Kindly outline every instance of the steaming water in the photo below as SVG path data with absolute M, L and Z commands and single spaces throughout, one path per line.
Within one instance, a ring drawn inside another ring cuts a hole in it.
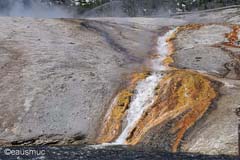
M 176 29 L 174 29 L 169 31 L 164 35 L 159 37 L 158 40 L 158 46 L 157 48 L 159 56 L 158 58 L 152 60 L 152 69 L 155 71 L 163 71 L 167 69 L 163 64 L 163 61 L 167 56 L 169 52 L 169 50 L 167 40 L 175 31 L 176 33 Z
M 127 138 L 128 138 L 129 134 L 141 117 L 146 109 L 153 104 L 154 100 L 155 89 L 157 86 L 163 75 L 160 72 L 167 69 L 166 68 L 163 64 L 163 60 L 167 57 L 168 53 L 168 45 L 167 40 L 175 31 L 175 29 L 168 32 L 163 36 L 159 37 L 158 42 L 158 50 L 159 58 L 155 59 L 152 61 L 153 69 L 153 73 L 148 77 L 144 80 L 140 81 L 137 85 L 135 89 L 135 93 L 130 104 L 130 106 L 127 112 L 127 124 L 125 128 L 115 142 L 111 143 L 114 144 L 125 144 Z
M 65 7 L 64 9 L 63 6 L 51 5 L 51 6 L 46 3 L 45 1 L 45 3 L 39 0 L 0 0 L 0 16 L 8 16 L 15 17 L 22 16 L 26 17 L 45 18 L 72 18 L 74 17 L 74 13 L 69 10 Z

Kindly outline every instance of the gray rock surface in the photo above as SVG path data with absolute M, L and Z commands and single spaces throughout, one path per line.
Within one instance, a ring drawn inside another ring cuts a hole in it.
M 164 26 L 177 26 L 193 22 L 224 22 L 239 23 L 239 8 L 219 11 L 176 16 L 172 18 L 97 18 L 77 20 L 67 19 L 41 19 L 0 17 L 0 67 L 0 145 L 47 144 L 67 144 L 94 143 L 100 125 L 111 100 L 121 86 L 126 80 L 126 74 L 139 70 L 153 45 L 152 40 Z M 240 104 L 239 97 L 239 81 L 233 76 L 227 76 L 229 72 L 223 65 L 231 62 L 233 58 L 220 49 L 210 45 L 224 40 L 223 33 L 228 32 L 228 28 L 218 25 L 210 25 L 198 31 L 182 33 L 175 42 L 178 48 L 175 57 L 175 66 L 197 70 L 201 70 L 220 79 L 225 85 L 220 90 L 221 97 L 217 102 L 217 108 L 210 113 L 186 135 L 187 142 L 182 144 L 181 151 L 198 152 L 209 154 L 236 154 L 236 118 L 233 111 Z M 154 139 L 147 142 L 151 145 L 160 142 Z M 234 54 L 239 56 L 239 50 L 235 49 Z M 196 57 L 203 57 L 198 61 Z
M 176 67 L 181 68 L 186 68 L 201 71 L 207 72 L 212 74 L 216 74 L 220 76 L 226 75 L 228 71 L 224 65 L 231 62 L 233 60 L 229 54 L 225 51 L 220 48 L 214 47 L 214 45 L 226 41 L 225 33 L 231 33 L 231 28 L 226 26 L 218 25 L 210 25 L 208 26 L 204 26 L 198 30 L 191 30 L 179 33 L 176 41 L 175 46 L 177 51 L 173 56 L 174 60 L 176 63 Z
M 239 106 L 240 103 L 239 94 L 240 85 L 238 68 L 240 60 L 237 54 L 240 50 L 240 48 L 232 48 L 227 46 L 217 47 L 213 47 L 214 44 L 218 44 L 226 41 L 225 34 L 231 32 L 226 26 L 216 25 L 209 25 L 198 30 L 188 31 L 179 34 L 178 38 L 175 41 L 177 48 L 174 56 L 175 60 L 175 65 L 184 68 L 202 71 L 210 75 L 217 76 L 216 80 L 222 82 L 223 86 L 217 89 L 219 93 L 219 97 L 208 112 L 186 135 L 181 148 L 182 151 L 193 152 L 199 152 L 209 154 L 227 154 L 236 155 L 238 152 L 238 125 L 237 118 L 235 111 Z M 187 49 L 185 49 L 185 44 L 187 44 Z M 233 67 L 229 67 L 231 63 Z M 231 53 L 227 50 L 231 50 Z
M 179 33 L 174 41 L 175 48 L 176 50 L 173 56 L 174 60 L 173 66 L 178 68 L 194 70 L 209 76 L 212 79 L 222 83 L 222 87 L 218 88 L 219 97 L 212 105 L 206 114 L 186 133 L 184 138 L 178 151 L 188 152 L 192 152 L 217 155 L 218 154 L 238 155 L 238 126 L 237 117 L 235 113 L 235 110 L 240 107 L 239 91 L 240 87 L 239 75 L 238 68 L 240 60 L 239 58 L 240 49 L 225 46 L 217 47 L 216 45 L 226 41 L 225 34 L 231 32 L 231 28 L 228 26 L 220 24 L 209 24 L 199 29 L 193 30 L 186 30 Z M 174 134 L 169 131 L 177 120 L 151 129 L 144 137 L 139 145 L 139 146 L 152 148 L 158 148 L 161 150 L 171 150 L 169 143 L 171 144 L 174 138 Z M 208 23 L 207 22 L 216 23 L 220 22 L 220 17 L 222 22 L 230 22 L 235 24 L 240 20 L 236 15 L 240 9 L 231 9 L 211 13 L 210 12 L 199 18 L 200 22 Z M 190 22 L 197 22 L 199 14 L 195 13 L 196 14 L 184 15 L 180 18 Z M 234 21 L 229 17 L 234 16 Z M 197 19 L 192 19 L 189 17 L 195 17 Z M 218 18 L 212 19 L 215 15 Z
M 0 84 L 0 117 L 1 121 L 0 138 L 1 145 L 43 144 L 50 143 L 65 144 L 74 143 L 94 143 L 95 137 L 100 126 L 103 117 L 112 98 L 116 93 L 118 89 L 126 80 L 126 74 L 139 70 L 139 69 L 152 46 L 151 40 L 155 30 L 149 27 L 153 20 L 143 19 L 123 19 L 119 21 L 111 22 L 111 19 L 93 20 L 53 19 L 41 19 L 0 17 L 1 24 L 0 29 L 5 32 L 0 32 L 0 65 L 1 69 L 0 76 L 1 79 Z M 180 20 L 175 20 L 178 24 L 183 22 Z M 164 23 L 169 26 L 169 21 Z M 175 23 L 172 19 L 171 25 Z M 160 23 L 159 26 L 165 25 Z
M 239 107 L 240 102 L 239 97 L 240 95 L 239 88 L 230 88 L 225 86 L 220 89 L 220 94 L 223 94 L 216 103 L 216 108 L 212 109 L 206 116 L 189 131 L 189 134 L 187 134 L 182 146 L 182 150 L 188 152 L 203 153 L 215 155 L 223 154 L 230 155 L 238 155 L 238 127 L 237 117 L 235 113 L 235 109 Z
M 1 69 L 1 81 L 0 104 L 1 126 L 0 137 L 2 144 L 17 141 L 20 143 L 33 139 L 44 139 L 38 143 L 52 143 L 50 138 L 57 139 L 61 139 L 75 137 L 85 137 L 93 139 L 100 118 L 105 111 L 105 108 L 118 88 L 122 81 L 122 75 L 129 72 L 130 65 L 138 63 L 130 60 L 124 54 L 120 54 L 110 46 L 103 36 L 80 25 L 81 20 L 74 23 L 62 20 L 49 20 L 25 18 L 0 18 L 1 23 L 0 27 L 3 32 L 0 33 Z

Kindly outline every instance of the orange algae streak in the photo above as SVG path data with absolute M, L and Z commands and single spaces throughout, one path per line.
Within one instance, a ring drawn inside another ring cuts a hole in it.
M 135 87 L 138 81 L 145 79 L 148 75 L 149 77 L 149 72 L 144 72 L 142 73 L 133 73 L 130 78 L 130 86 L 134 86 Z
M 207 110 L 214 99 L 217 95 L 215 91 L 211 85 L 212 85 L 211 81 L 199 74 L 191 71 L 175 70 L 177 71 L 172 71 L 163 78 L 159 83 L 159 85 L 156 89 L 156 93 L 155 102 L 144 114 L 135 127 L 129 135 L 126 144 L 133 145 L 137 144 L 150 129 L 158 125 L 160 125 L 173 119 L 177 117 L 181 116 L 180 120 L 172 130 L 177 135 L 176 139 L 172 145 L 172 150 L 176 152 L 180 142 L 188 128 L 190 128 L 198 119 L 202 117 Z
M 100 134 L 97 139 L 97 142 L 100 143 L 105 143 L 112 142 L 119 134 L 121 130 L 122 126 L 122 121 L 129 106 L 131 99 L 131 98 L 133 95 L 134 89 L 138 81 L 142 80 L 146 78 L 148 74 L 148 72 L 144 72 L 146 73 L 135 73 L 131 75 L 131 80 L 127 88 L 119 92 L 112 103 L 111 107 L 108 113 L 105 118 Z
M 205 25 L 202 24 L 190 24 L 182 26 L 181 26 L 177 28 L 175 32 L 167 39 L 168 47 L 169 52 L 167 57 L 162 61 L 164 62 L 164 66 L 169 67 L 173 62 L 174 64 L 174 61 L 172 57 L 172 56 L 175 52 L 175 46 L 173 41 L 176 39 L 178 34 L 183 31 L 188 30 L 198 30 L 203 26 Z
M 160 81 L 158 86 L 155 91 L 154 103 L 144 114 L 129 134 L 125 144 L 132 145 L 137 144 L 150 129 L 158 125 L 161 125 L 177 117 L 182 117 L 172 130 L 177 136 L 172 145 L 172 150 L 177 151 L 179 144 L 185 133 L 198 119 L 202 117 L 207 110 L 214 99 L 217 95 L 212 86 L 212 82 L 201 74 L 192 71 L 184 70 L 179 70 L 174 68 Z M 138 82 L 146 78 L 150 72 L 146 73 L 137 73 L 132 75 L 130 83 L 127 88 L 119 92 L 111 106 L 109 112 L 105 118 L 104 124 L 100 134 L 97 140 L 100 143 L 105 143 L 114 141 L 119 135 L 122 129 L 122 122 L 127 112 L 135 88 Z M 205 25 L 199 24 L 193 24 L 179 27 L 167 40 L 169 53 L 165 60 L 163 61 L 165 66 L 169 67 L 174 61 L 171 56 L 175 53 L 174 41 L 179 33 L 186 30 L 197 30 Z M 159 54 L 153 54 L 148 58 L 152 59 L 159 58 Z
M 223 44 L 227 46 L 238 48 L 240 48 L 240 41 L 238 35 L 240 31 L 240 26 L 238 25 L 233 25 L 232 28 L 232 32 L 228 33 L 225 34 L 225 36 L 228 40 L 228 42 L 224 42 Z

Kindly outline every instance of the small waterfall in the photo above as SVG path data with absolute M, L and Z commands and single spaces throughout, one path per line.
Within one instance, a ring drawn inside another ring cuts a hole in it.
M 144 80 L 138 83 L 135 90 L 135 94 L 132 98 L 132 102 L 130 103 L 130 107 L 128 111 L 127 112 L 127 125 L 126 127 L 118 138 L 114 143 L 119 144 L 124 144 L 126 139 L 127 139 L 129 132 L 132 128 L 133 129 L 136 123 L 141 117 L 144 112 L 149 106 L 153 104 L 154 100 L 154 91 L 157 86 L 160 79 L 161 79 L 162 75 L 158 73 L 154 73 L 148 77 Z
M 171 121 L 177 117 L 181 118 L 166 132 L 174 132 L 175 138 L 169 142 L 173 152 L 177 151 L 183 137 L 187 130 L 205 114 L 209 107 L 218 95 L 213 85 L 219 85 L 212 81 L 205 76 L 193 71 L 171 68 L 170 64 L 172 64 L 174 60 L 170 57 L 174 52 L 174 44 L 173 40 L 181 30 L 198 30 L 200 25 L 190 25 L 171 30 L 164 35 L 158 38 L 157 45 L 157 54 L 153 54 L 151 57 L 152 69 L 151 74 L 148 73 L 136 80 L 124 89 L 119 92 L 115 99 L 110 111 L 104 122 L 104 126 L 99 137 L 99 142 L 101 145 L 93 147 L 102 147 L 118 145 L 134 145 L 139 143 L 143 137 L 151 128 Z M 125 120 L 123 125 L 123 120 Z
M 167 41 L 170 36 L 175 32 L 175 29 L 170 31 L 165 34 L 165 35 L 158 38 L 158 48 L 157 46 L 158 54 L 158 58 L 152 60 L 152 67 L 153 71 L 152 74 L 145 79 L 139 82 L 136 87 L 135 90 L 134 96 L 133 96 L 131 101 L 130 106 L 127 112 L 127 124 L 126 126 L 120 135 L 113 144 L 125 144 L 127 138 L 128 138 L 129 134 L 139 120 L 142 116 L 145 110 L 154 103 L 154 99 L 155 89 L 157 86 L 163 75 L 163 74 L 159 72 L 166 70 L 166 66 L 163 66 L 163 61 L 168 55 L 169 51 L 169 47 Z

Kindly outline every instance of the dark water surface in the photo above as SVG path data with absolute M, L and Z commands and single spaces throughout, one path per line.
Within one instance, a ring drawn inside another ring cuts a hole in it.
M 176 154 L 151 150 L 133 149 L 135 148 L 123 147 L 119 146 L 113 147 L 96 147 L 98 148 L 90 147 L 75 146 L 55 147 L 47 147 L 41 146 L 43 147 L 16 147 L 0 148 L 0 160 L 209 160 L 238 160 L 239 157 L 221 155 L 215 156 L 211 156 L 196 154 L 176 153 Z

